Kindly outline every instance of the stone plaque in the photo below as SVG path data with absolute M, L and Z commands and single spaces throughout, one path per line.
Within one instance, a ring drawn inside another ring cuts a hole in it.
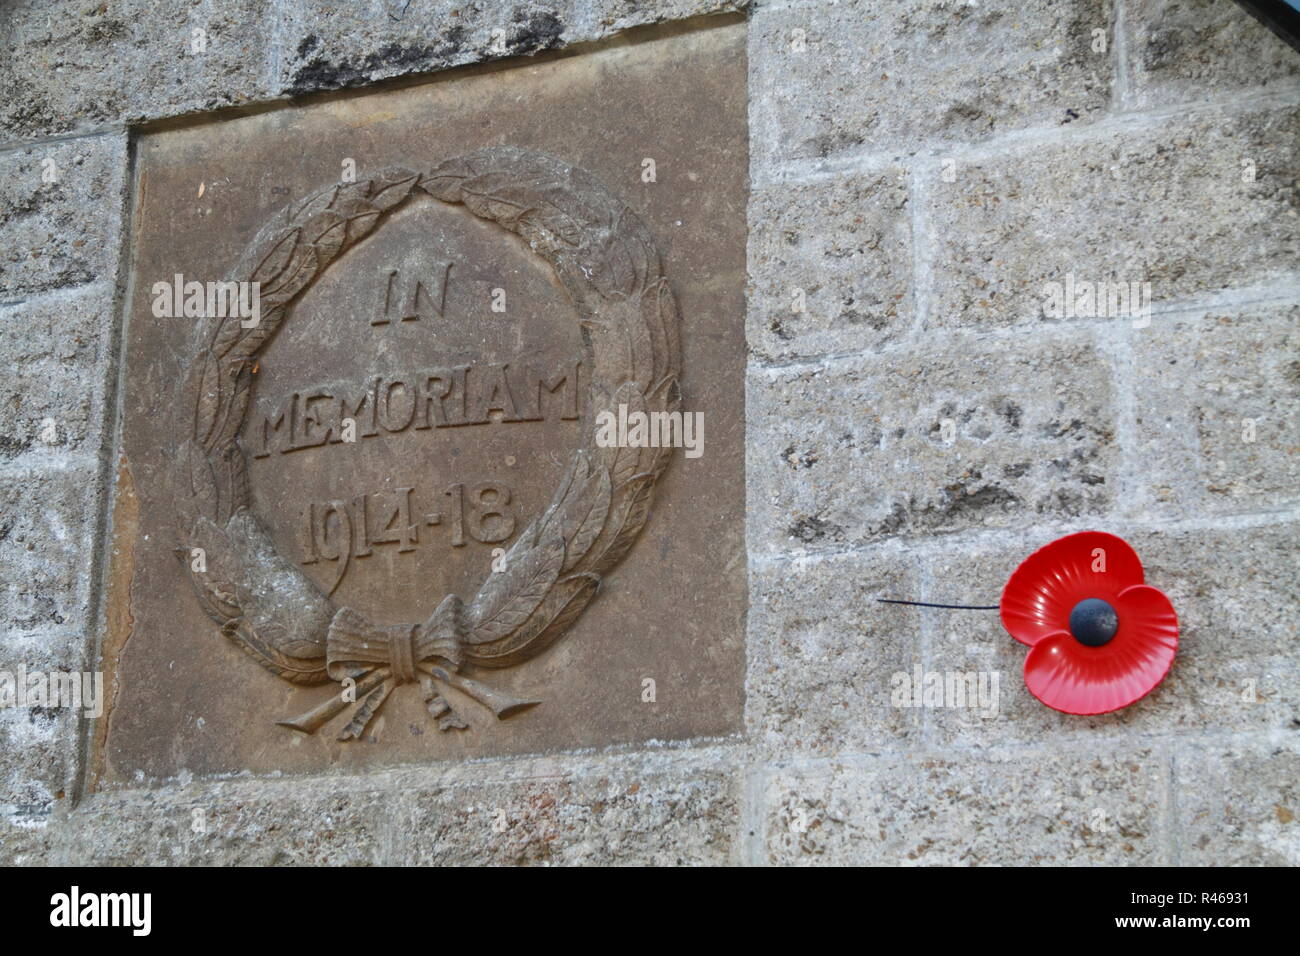
M 156 131 L 137 142 L 131 267 L 104 657 L 114 692 L 96 747 L 96 784 L 115 787 L 189 774 L 303 772 L 724 735 L 740 731 L 744 664 L 744 298 L 747 162 L 744 30 L 730 22 L 712 29 L 644 34 L 632 42 L 584 53 L 453 74 L 415 87 L 310 102 L 214 123 Z

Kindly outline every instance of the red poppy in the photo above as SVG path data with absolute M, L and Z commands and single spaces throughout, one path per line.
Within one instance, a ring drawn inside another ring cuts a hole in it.
M 1049 707 L 1075 715 L 1103 714 L 1127 706 L 1150 692 L 1168 674 L 1178 646 L 1178 622 L 1173 606 L 1163 592 L 1144 583 L 1144 571 L 1136 552 L 1123 539 L 1107 533 L 1089 531 L 1064 536 L 1037 550 L 1022 562 L 1007 582 L 1000 603 L 1001 619 L 1012 637 L 1031 648 L 1024 663 L 1024 679 L 1030 692 Z

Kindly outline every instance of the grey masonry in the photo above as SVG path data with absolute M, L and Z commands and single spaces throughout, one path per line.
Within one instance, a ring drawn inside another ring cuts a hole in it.
M 739 25 L 748 39 L 750 163 L 745 461 L 749 599 L 743 728 L 736 734 L 334 774 L 177 776 L 94 791 L 100 728 L 65 710 L 0 710 L 0 858 L 7 863 L 1007 863 L 1300 864 L 1300 657 L 1295 650 L 1300 487 L 1296 321 L 1300 311 L 1300 57 L 1232 3 L 1118 0 L 1006 3 L 798 0 L 733 4 L 711 0 L 412 3 L 398 19 L 386 1 L 222 0 L 205 4 L 10 0 L 0 11 L 0 385 L 0 670 L 95 671 L 111 621 L 104 587 L 114 536 L 124 295 L 130 255 L 133 151 L 149 130 L 293 106 L 296 98 L 475 68 Z M 990 605 L 1021 558 L 1060 534 L 1094 527 L 1124 535 L 1179 612 L 1183 642 L 1171 676 L 1148 699 L 1105 717 L 1072 718 L 1040 706 L 1019 680 L 1023 655 L 992 614 L 941 615 L 874 603 L 889 594 Z M 890 674 L 914 669 L 1001 672 L 1001 714 L 891 707 Z M 1152 283 L 1151 317 L 1045 315 L 1043 285 L 1065 275 Z

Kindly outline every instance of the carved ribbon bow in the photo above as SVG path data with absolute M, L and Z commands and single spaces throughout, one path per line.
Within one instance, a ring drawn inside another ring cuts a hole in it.
M 438 720 L 440 730 L 463 729 L 469 725 L 453 711 L 439 687 L 451 686 L 490 708 L 499 720 L 535 705 L 538 701 L 512 699 L 456 672 L 463 662 L 459 600 L 453 595 L 448 597 L 424 624 L 377 627 L 352 608 L 340 608 L 330 624 L 327 636 L 327 672 L 334 681 L 355 681 L 351 697 L 341 693 L 301 716 L 278 723 L 310 734 L 355 701 L 359 705 L 339 737 L 340 741 L 358 738 L 397 685 L 420 682 L 429 713 Z

